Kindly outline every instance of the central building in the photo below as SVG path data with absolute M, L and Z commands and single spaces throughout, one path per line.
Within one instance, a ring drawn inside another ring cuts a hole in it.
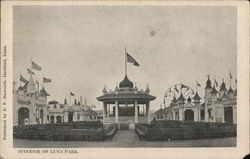
M 150 92 L 149 85 L 147 85 L 145 90 L 141 89 L 140 91 L 128 78 L 126 74 L 124 78 L 119 84 L 119 88 L 117 85 L 114 90 L 110 90 L 109 93 L 104 85 L 103 94 L 103 95 L 97 98 L 97 100 L 103 102 L 103 122 L 104 124 L 113 123 L 117 123 L 118 125 L 123 124 L 129 124 L 129 127 L 133 127 L 135 123 L 150 123 L 150 101 L 151 101 L 157 98 L 156 97 L 149 94 Z

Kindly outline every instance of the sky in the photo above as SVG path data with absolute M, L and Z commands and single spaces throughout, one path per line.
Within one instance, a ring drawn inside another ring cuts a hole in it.
M 31 64 L 31 59 L 42 67 L 42 71 L 35 71 L 37 80 L 41 81 L 42 76 L 52 79 L 52 83 L 45 83 L 44 87 L 50 95 L 49 100 L 55 100 L 62 102 L 65 97 L 69 100 L 69 91 L 73 92 L 78 100 L 80 96 L 86 97 L 88 105 L 96 105 L 97 109 L 101 109 L 103 104 L 95 99 L 102 95 L 104 84 L 110 91 L 124 79 L 125 48 L 140 63 L 139 68 L 128 63 L 128 78 L 135 83 L 139 89 L 145 89 L 148 83 L 151 90 L 150 94 L 158 97 L 151 104 L 151 109 L 158 109 L 163 101 L 163 97 L 167 89 L 175 84 L 182 83 L 191 87 L 195 90 L 197 80 L 201 85 L 198 89 L 200 96 L 204 96 L 204 89 L 208 73 L 213 81 L 215 76 L 220 85 L 223 77 L 228 87 L 230 70 L 234 79 L 237 75 L 237 10 L 233 7 L 177 6 L 103 6 L 14 6 L 13 13 L 13 70 L 14 79 L 20 86 L 19 77 L 21 73 L 27 80 L 29 76 L 26 70 Z

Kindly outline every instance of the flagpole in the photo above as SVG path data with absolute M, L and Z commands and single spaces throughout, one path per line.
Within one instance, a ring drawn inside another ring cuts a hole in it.
M 127 55 L 126 47 L 125 48 L 125 75 L 127 75 L 127 56 L 126 53 Z
M 70 99 L 69 106 L 71 106 L 71 90 L 70 93 Z
M 197 79 L 196 81 L 196 93 L 197 91 Z
M 231 79 L 232 81 L 231 69 L 230 71 L 230 88 L 231 86 Z

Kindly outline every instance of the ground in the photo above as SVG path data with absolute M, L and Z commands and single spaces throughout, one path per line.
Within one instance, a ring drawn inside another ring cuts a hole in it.
M 158 142 L 140 141 L 138 137 L 134 131 L 129 130 L 123 131 L 119 130 L 116 134 L 111 141 L 98 142 L 92 141 L 58 141 L 46 141 L 30 140 L 18 139 L 14 139 L 14 148 L 80 148 L 84 147 L 101 148 L 105 147 L 106 148 L 114 148 L 123 147 L 127 148 L 142 147 L 197 147 L 232 147 L 236 146 L 236 137 L 224 138 L 208 139 L 188 140 L 171 141 L 171 142 L 166 141 Z

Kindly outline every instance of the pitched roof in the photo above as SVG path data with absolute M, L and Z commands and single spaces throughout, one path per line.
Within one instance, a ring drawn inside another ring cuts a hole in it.
M 182 92 L 180 96 L 178 99 L 178 101 L 185 101 L 187 99 L 184 98 Z
M 206 83 L 206 85 L 205 89 L 209 89 L 212 88 L 211 82 L 209 76 Z
M 201 98 L 198 94 L 198 92 L 196 92 L 195 96 L 192 98 L 195 100 L 200 100 Z

